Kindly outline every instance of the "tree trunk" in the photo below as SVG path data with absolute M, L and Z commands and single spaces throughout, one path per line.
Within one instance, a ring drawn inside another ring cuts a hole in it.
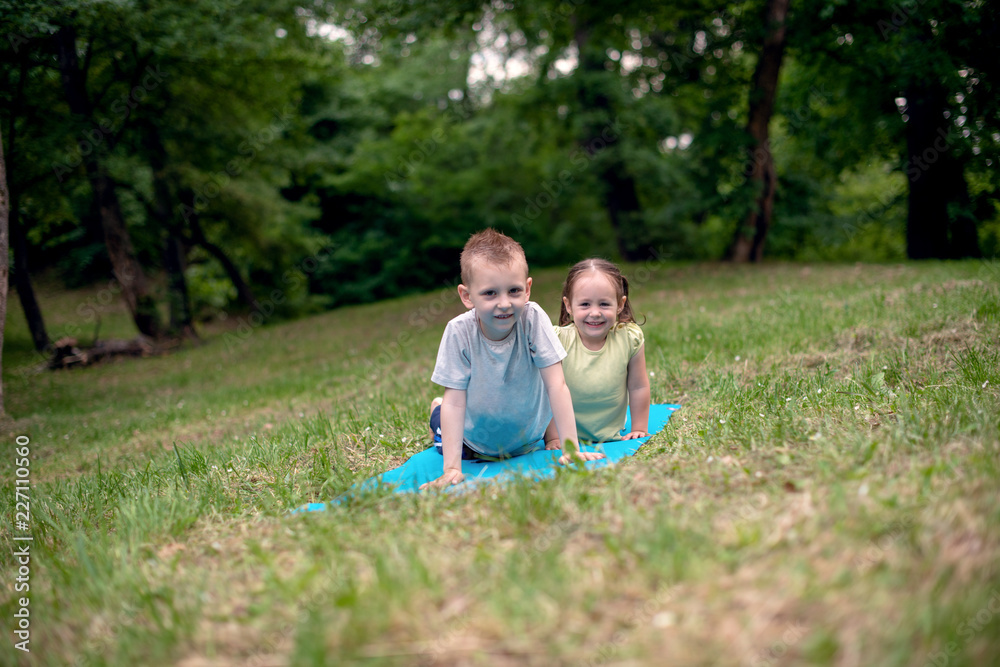
M 87 169 L 99 208 L 105 237 L 105 241 L 116 278 L 122 287 L 122 292 L 139 332 L 152 338 L 158 338 L 162 332 L 155 301 L 149 291 L 148 284 L 142 268 L 136 257 L 121 211 L 113 180 L 106 174 L 101 172 L 95 160 L 87 162 Z
M 578 14 L 575 18 L 574 41 L 578 49 L 579 67 L 577 98 L 585 115 L 596 114 L 604 122 L 596 122 L 586 129 L 581 144 L 590 157 L 597 157 L 598 153 L 608 151 L 600 160 L 597 174 L 604 187 L 603 200 L 615 235 L 619 253 L 624 260 L 633 261 L 643 259 L 642 253 L 629 242 L 628 237 L 634 226 L 641 210 L 635 180 L 630 174 L 624 161 L 614 147 L 619 144 L 621 133 L 614 123 L 612 104 L 609 97 L 600 87 L 607 73 L 604 67 L 603 51 L 592 51 L 590 43 L 590 27 Z
M 30 279 L 27 239 L 20 220 L 19 194 L 20 188 L 7 181 L 8 202 L 8 225 L 14 260 L 14 282 L 36 351 L 45 353 L 50 343 L 43 317 Z M 30 67 L 27 57 L 23 57 L 20 63 L 20 73 L 9 120 L 8 144 L 9 148 L 7 154 L 16 164 L 16 122 L 24 96 L 24 87 Z
M 99 213 L 109 256 L 115 276 L 121 285 L 127 305 L 140 333 L 155 338 L 159 336 L 161 331 L 158 313 L 143 270 L 135 255 L 134 249 L 121 210 L 114 183 L 99 161 L 97 146 L 84 159 L 85 168 L 92 187 L 95 203 Z M 93 125 L 92 110 L 86 91 L 85 73 L 80 70 L 77 54 L 75 29 L 68 27 L 61 27 L 54 36 L 58 53 L 58 64 L 70 111 L 86 125 Z
M 948 170 L 949 200 L 953 205 L 949 209 L 950 246 L 952 258 L 982 258 L 982 253 L 978 240 L 977 222 L 964 173 L 963 165 L 949 155 L 949 161 L 954 163 L 954 167 Z
M 42 313 L 31 282 L 28 264 L 28 251 L 26 235 L 21 227 L 16 193 L 12 193 L 10 198 L 9 221 L 10 237 L 13 249 L 14 265 L 14 282 L 36 351 L 43 352 L 49 347 L 50 341 L 45 325 Z
M 4 338 L 8 289 L 9 259 L 9 253 L 8 228 L 10 203 L 7 185 L 6 170 L 3 149 L 2 133 L 0 133 L 0 418 L 5 414 L 2 375 L 2 353 Z
M 747 131 L 752 140 L 749 150 L 751 169 L 748 180 L 760 189 L 756 205 L 737 232 L 728 252 L 728 258 L 735 262 L 756 262 L 762 258 L 764 244 L 772 219 L 777 178 L 769 143 L 769 123 L 772 116 L 777 93 L 778 82 L 786 40 L 786 19 L 790 0 L 768 0 L 765 10 L 766 31 L 761 54 L 754 72 L 749 104 Z
M 180 224 L 175 224 L 170 184 L 167 167 L 168 159 L 167 153 L 155 127 L 147 127 L 144 132 L 144 144 L 149 152 L 148 159 L 153 172 L 154 197 L 150 210 L 165 232 L 163 252 L 163 260 L 167 278 L 169 313 L 168 333 L 172 336 L 198 339 L 193 322 L 193 313 L 184 272 L 186 265 L 186 249 Z
M 185 216 L 189 225 L 193 242 L 203 248 L 218 260 L 227 274 L 236 289 L 241 300 L 254 312 L 262 312 L 261 304 L 257 300 L 251 288 L 242 277 L 239 270 L 220 247 L 208 241 L 200 224 L 195 207 L 194 193 L 187 189 L 182 196 L 184 207 L 188 212 Z
M 182 242 L 168 226 L 167 233 L 164 243 L 164 264 L 168 279 L 169 325 L 169 333 L 173 336 L 189 338 L 197 338 L 193 323 L 192 310 L 184 272 L 186 263 L 184 247 Z
M 945 89 L 937 85 L 925 86 L 913 86 L 906 93 L 908 119 L 906 125 L 907 157 L 905 172 L 908 180 L 907 255 L 910 259 L 937 259 L 980 256 L 975 219 L 972 213 L 962 164 L 954 155 L 952 148 L 955 130 L 952 121 L 944 118 L 947 96 Z

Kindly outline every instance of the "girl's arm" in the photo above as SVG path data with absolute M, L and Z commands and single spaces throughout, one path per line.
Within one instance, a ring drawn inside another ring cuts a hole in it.
M 561 449 L 558 432 L 556 425 L 555 419 L 552 419 L 546 429 L 544 434 L 545 448 L 547 450 Z
M 558 436 L 563 447 L 563 453 L 559 460 L 560 464 L 566 464 L 575 459 L 585 460 L 594 460 L 605 458 L 604 453 L 580 451 L 575 418 L 570 391 L 566 384 L 561 361 L 547 367 L 539 369 L 550 403 L 553 414 L 553 420 L 557 428 Z M 567 450 L 566 444 L 568 440 L 573 449 Z
M 644 352 L 643 344 L 629 362 L 627 369 L 627 387 L 632 431 L 621 439 L 630 439 L 648 436 L 648 427 L 651 393 Z

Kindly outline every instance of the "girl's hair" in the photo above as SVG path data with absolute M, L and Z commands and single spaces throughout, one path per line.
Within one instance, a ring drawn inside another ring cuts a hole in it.
M 578 263 L 571 268 L 563 285 L 562 297 L 572 302 L 571 294 L 576 281 L 585 273 L 591 271 L 601 272 L 610 279 L 616 290 L 616 301 L 621 301 L 622 295 L 626 297 L 624 308 L 618 315 L 619 324 L 634 322 L 638 324 L 629 299 L 629 290 L 628 281 L 616 265 L 606 260 L 599 258 L 591 258 Z M 561 307 L 559 319 L 559 326 L 565 326 L 573 323 L 572 317 L 565 304 L 565 300 L 561 300 Z

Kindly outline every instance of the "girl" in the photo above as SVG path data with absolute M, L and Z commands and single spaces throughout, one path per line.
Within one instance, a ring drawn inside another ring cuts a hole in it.
M 582 261 L 571 268 L 563 288 L 561 312 L 556 332 L 567 353 L 563 366 L 566 383 L 570 389 L 580 439 L 596 442 L 647 437 L 650 400 L 650 388 L 644 353 L 644 335 L 636 321 L 628 297 L 628 282 L 617 266 L 605 260 L 596 258 Z M 551 426 L 546 438 L 548 447 L 558 447 L 558 437 Z M 622 435 L 628 405 L 631 409 L 631 432 Z

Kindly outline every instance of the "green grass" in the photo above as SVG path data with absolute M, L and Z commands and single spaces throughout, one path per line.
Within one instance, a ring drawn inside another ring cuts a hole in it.
M 324 513 L 289 516 L 288 509 L 333 496 L 427 446 L 426 411 L 437 390 L 429 381 L 443 324 L 463 307 L 448 290 L 242 330 L 233 319 L 203 328 L 203 342 L 161 357 L 118 361 L 83 370 L 38 373 L 18 304 L 10 304 L 4 353 L 5 443 L 27 434 L 32 455 L 31 665 L 510 664 L 982 665 L 1000 663 L 1000 289 L 996 262 L 736 267 L 652 262 L 631 267 L 634 303 L 644 315 L 653 401 L 684 404 L 667 427 L 626 464 L 596 474 L 564 469 L 551 481 L 490 487 L 461 495 L 364 495 Z M 53 333 L 76 323 L 86 343 L 94 325 L 82 315 L 100 294 L 89 291 L 43 293 L 43 307 Z M 11 619 L 17 604 L 11 531 L 2 532 L 4 584 L 0 614 Z M 563 272 L 535 271 L 533 298 L 554 316 Z M 120 302 L 103 307 L 101 335 L 131 335 Z M 12 452 L 0 502 L 8 520 L 15 514 Z M 3 662 L 28 661 L 6 643 Z

